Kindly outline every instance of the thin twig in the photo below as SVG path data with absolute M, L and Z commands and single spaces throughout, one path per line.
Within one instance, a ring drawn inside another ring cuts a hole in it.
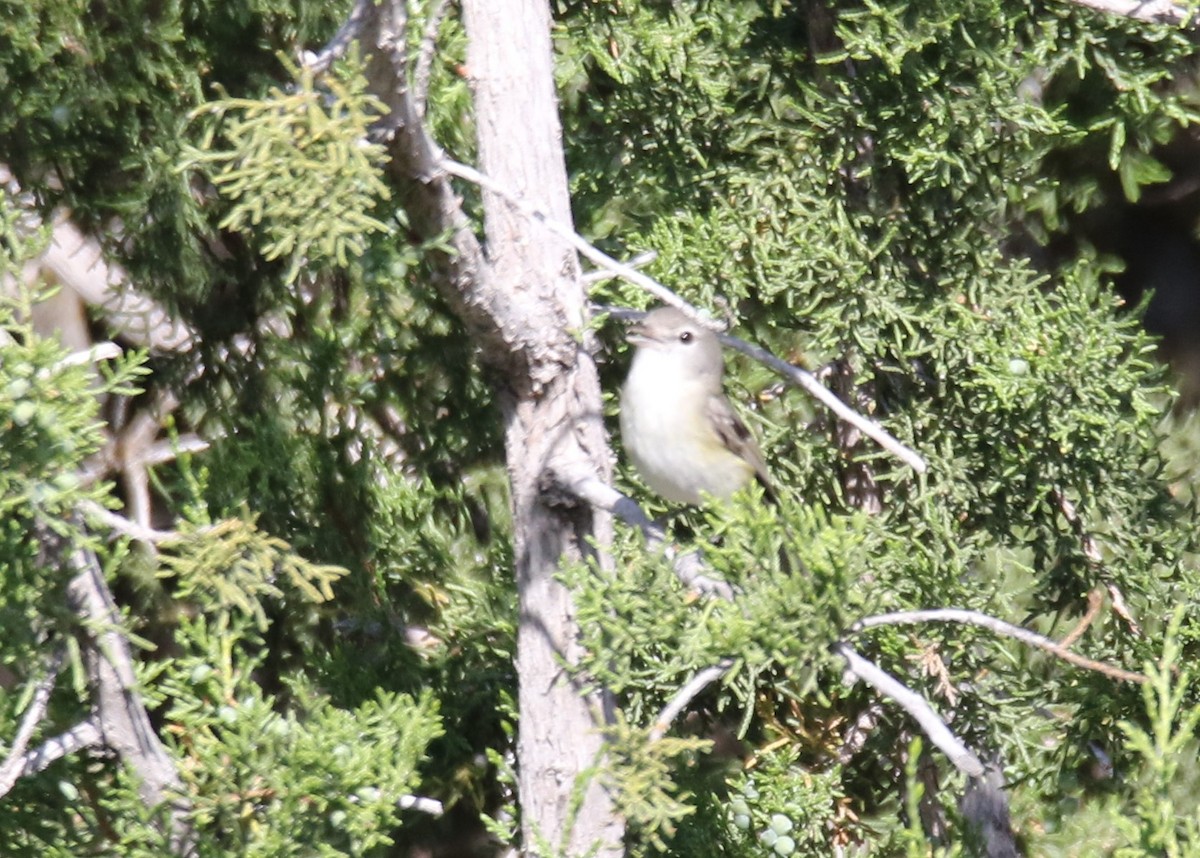
M 1103 575 L 1103 580 L 1109 592 L 1114 612 L 1125 621 L 1131 633 L 1139 637 L 1142 633 L 1141 627 L 1127 607 L 1120 589 L 1105 573 L 1102 553 L 1094 537 L 1086 528 L 1075 506 L 1060 487 L 1056 487 L 1051 490 L 1051 497 L 1064 517 L 1071 526 L 1080 543 L 1083 553 L 1089 564 Z
M 736 594 L 733 587 L 724 581 L 706 576 L 706 565 L 696 550 L 679 554 L 668 541 L 664 529 L 649 518 L 637 503 L 600 479 L 590 474 L 574 475 L 566 473 L 558 475 L 558 482 L 563 491 L 599 509 L 605 510 L 622 521 L 640 529 L 644 535 L 651 550 L 659 549 L 670 561 L 677 577 L 685 586 L 707 595 L 713 595 L 731 602 Z
M 80 511 L 91 520 L 100 524 L 120 534 L 136 540 L 154 545 L 181 541 L 185 536 L 177 530 L 160 530 L 147 527 L 107 509 L 94 501 L 86 500 L 79 504 Z
M 849 673 L 865 682 L 905 710 L 918 724 L 931 742 L 943 751 L 954 765 L 969 776 L 978 777 L 984 773 L 984 765 L 952 732 L 923 697 L 909 689 L 888 673 L 860 655 L 846 643 L 839 641 L 832 646 L 832 651 L 845 659 Z
M 923 473 L 929 468 L 923 457 L 897 440 L 880 425 L 847 406 L 812 374 L 781 359 L 760 347 L 728 334 L 718 334 L 723 343 L 767 366 L 793 384 L 803 389 L 824 404 L 840 418 L 876 441 L 881 447 L 901 459 L 919 473 Z M 622 320 L 632 320 L 644 316 L 644 312 L 608 305 L 594 305 L 596 310 Z
M 1065 649 L 1070 648 L 1084 633 L 1098 615 L 1103 603 L 1103 591 L 1094 587 L 1088 596 L 1088 609 L 1072 631 L 1059 641 L 1059 645 Z
M 839 418 L 852 425 L 874 440 L 883 448 L 903 461 L 919 473 L 927 472 L 928 466 L 923 457 L 900 442 L 878 424 L 855 411 L 845 404 L 810 373 L 775 356 L 763 348 L 727 334 L 719 335 L 723 343 L 769 367 L 795 385 L 800 387 L 835 413 Z
M 1180 6 L 1168 0 L 1071 0 L 1076 4 L 1098 11 L 1138 20 L 1143 22 L 1185 27 L 1189 29 L 1196 29 L 1200 24 L 1195 14 L 1190 13 L 1186 6 Z
M 707 687 L 725 675 L 736 662 L 733 658 L 725 658 L 716 664 L 705 668 L 696 673 L 691 680 L 682 687 L 659 713 L 649 734 L 650 741 L 657 741 L 663 737 L 675 719 L 690 702 Z
M 49 701 L 62 661 L 62 655 L 56 653 L 45 676 L 35 685 L 32 697 L 19 725 L 8 755 L 0 768 L 0 797 L 6 795 L 24 772 L 25 764 L 24 758 L 29 742 L 45 714 Z
M 865 629 L 887 625 L 905 625 L 932 622 L 951 622 L 985 628 L 998 634 L 1010 637 L 1050 653 L 1061 659 L 1079 667 L 1095 671 L 1119 680 L 1143 684 L 1148 680 L 1143 674 L 1128 671 L 1082 656 L 1062 646 L 1059 642 L 1029 630 L 972 610 L 948 608 L 897 612 L 869 617 L 859 620 L 850 627 L 850 633 L 855 634 Z
M 675 307 L 706 328 L 722 333 L 725 326 L 693 306 L 655 280 L 606 254 L 545 212 L 476 169 L 443 156 L 438 165 L 444 172 L 460 177 L 500 196 L 521 212 L 567 242 L 583 256 L 598 266 L 639 286 L 665 303 Z M 903 445 L 878 425 L 853 411 L 808 373 L 776 357 L 765 350 L 734 337 L 722 334 L 725 343 L 767 365 L 823 403 L 842 419 L 853 425 L 920 473 L 927 471 L 927 463 L 920 455 Z
M 193 454 L 207 450 L 210 446 L 210 441 L 204 439 L 193 433 L 187 433 L 178 437 L 157 441 L 145 448 L 137 458 L 131 461 L 143 466 L 152 466 L 175 460 L 182 454 Z
M 501 197 L 519 211 L 568 243 L 581 255 L 599 267 L 604 268 L 642 288 L 665 303 L 675 307 L 700 324 L 715 331 L 722 331 L 724 326 L 684 300 L 661 284 L 627 264 L 620 262 L 592 245 L 568 227 L 560 223 L 543 210 L 529 203 L 520 196 L 476 169 L 443 156 L 437 166 L 446 173 L 466 180 Z
M 622 275 L 606 269 L 597 269 L 584 273 L 581 277 L 582 283 L 586 286 L 590 286 L 613 279 L 617 279 Z M 656 260 L 659 254 L 654 250 L 649 250 L 638 254 L 628 260 L 625 264 L 636 269 L 642 268 Z
M 27 776 L 42 771 L 54 762 L 85 748 L 101 747 L 104 743 L 103 732 L 100 725 L 100 715 L 95 713 L 87 719 L 61 734 L 45 741 L 36 748 L 25 753 L 21 759 L 21 770 L 18 776 Z
M 436 50 L 438 32 L 448 4 L 447 0 L 436 0 L 425 25 L 413 76 L 412 91 L 413 102 L 418 115 L 423 118 L 426 114 L 427 101 L 433 60 Z
M 358 0 L 346 21 L 342 25 L 334 36 L 320 52 L 315 54 L 308 51 L 301 52 L 300 63 L 315 74 L 320 75 L 327 71 L 335 61 L 345 54 L 351 43 L 358 38 L 369 0 Z
M 723 343 L 767 366 L 793 384 L 803 389 L 824 404 L 840 418 L 876 441 L 881 447 L 901 459 L 919 473 L 924 473 L 928 467 L 924 458 L 910 448 L 904 445 L 877 423 L 855 411 L 844 403 L 812 374 L 775 356 L 765 349 L 728 334 L 718 334 Z M 644 316 L 645 312 L 609 305 L 592 305 L 595 310 L 623 321 L 635 320 Z
M 399 808 L 403 810 L 413 810 L 436 816 L 440 816 L 444 813 L 443 803 L 433 798 L 409 795 L 404 795 L 399 798 L 396 803 Z
M 1136 636 L 1140 636 L 1142 632 L 1141 626 L 1133 616 L 1124 600 L 1123 593 L 1117 585 L 1111 581 L 1106 583 L 1113 609 L 1127 624 L 1131 633 Z

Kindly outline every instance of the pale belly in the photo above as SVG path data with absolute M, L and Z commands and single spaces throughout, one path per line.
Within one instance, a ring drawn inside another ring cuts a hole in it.
M 700 505 L 705 494 L 725 500 L 753 477 L 753 467 L 727 449 L 707 423 L 704 406 L 705 396 L 697 391 L 673 391 L 666 395 L 651 398 L 630 396 L 627 391 L 623 393 L 620 417 L 623 444 L 639 474 L 651 489 L 670 502 Z

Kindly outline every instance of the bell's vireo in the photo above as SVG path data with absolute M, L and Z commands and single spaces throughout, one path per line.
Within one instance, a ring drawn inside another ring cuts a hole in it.
M 623 445 L 638 472 L 652 490 L 668 501 L 696 505 L 707 495 L 724 500 L 753 479 L 758 479 L 771 502 L 776 500 L 759 447 L 749 429 L 737 415 L 723 392 L 724 363 L 718 336 L 676 309 L 668 307 L 654 310 L 630 330 L 627 340 L 637 347 L 620 398 L 620 423 Z

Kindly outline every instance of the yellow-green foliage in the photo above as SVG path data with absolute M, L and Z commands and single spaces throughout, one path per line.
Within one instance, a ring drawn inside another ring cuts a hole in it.
M 371 214 L 390 194 L 379 173 L 384 147 L 368 140 L 368 130 L 384 110 L 379 100 L 366 93 L 366 83 L 358 69 L 342 64 L 337 73 L 325 76 L 319 85 L 308 67 L 290 68 L 294 78 L 289 87 L 275 87 L 262 99 L 226 98 L 201 106 L 191 113 L 194 119 L 211 118 L 197 147 L 189 149 L 183 167 L 202 170 L 232 205 L 219 226 L 252 234 L 261 233 L 261 250 L 266 259 L 286 258 L 290 264 L 285 280 L 292 281 L 302 265 L 325 264 L 347 265 L 350 258 L 362 254 L 372 232 L 386 232 L 389 226 Z

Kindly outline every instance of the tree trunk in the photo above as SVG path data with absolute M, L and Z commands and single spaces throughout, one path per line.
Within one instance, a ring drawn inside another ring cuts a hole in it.
M 577 561 L 588 552 L 589 538 L 605 545 L 611 538 L 611 518 L 586 506 L 550 503 L 545 493 L 557 469 L 582 465 L 607 480 L 610 472 L 597 372 L 590 354 L 576 338 L 585 322 L 584 293 L 574 250 L 493 194 L 484 193 L 486 255 L 492 287 L 513 301 L 511 317 L 522 321 L 526 377 L 507 379 L 501 394 L 512 496 L 520 617 L 518 637 L 519 706 L 518 781 L 525 851 L 536 855 L 542 843 L 555 851 L 580 856 L 599 843 L 599 855 L 619 854 L 623 827 L 600 784 L 580 782 L 603 751 L 597 728 L 605 710 L 602 698 L 584 696 L 564 675 L 561 664 L 577 659 L 577 632 L 570 595 L 554 577 L 561 563 Z M 571 224 L 570 202 L 554 86 L 549 11 L 544 0 L 464 0 L 463 9 L 468 36 L 468 70 L 474 85 L 480 164 L 484 173 L 565 224 Z M 571 807 L 580 788 L 584 798 L 573 820 Z

